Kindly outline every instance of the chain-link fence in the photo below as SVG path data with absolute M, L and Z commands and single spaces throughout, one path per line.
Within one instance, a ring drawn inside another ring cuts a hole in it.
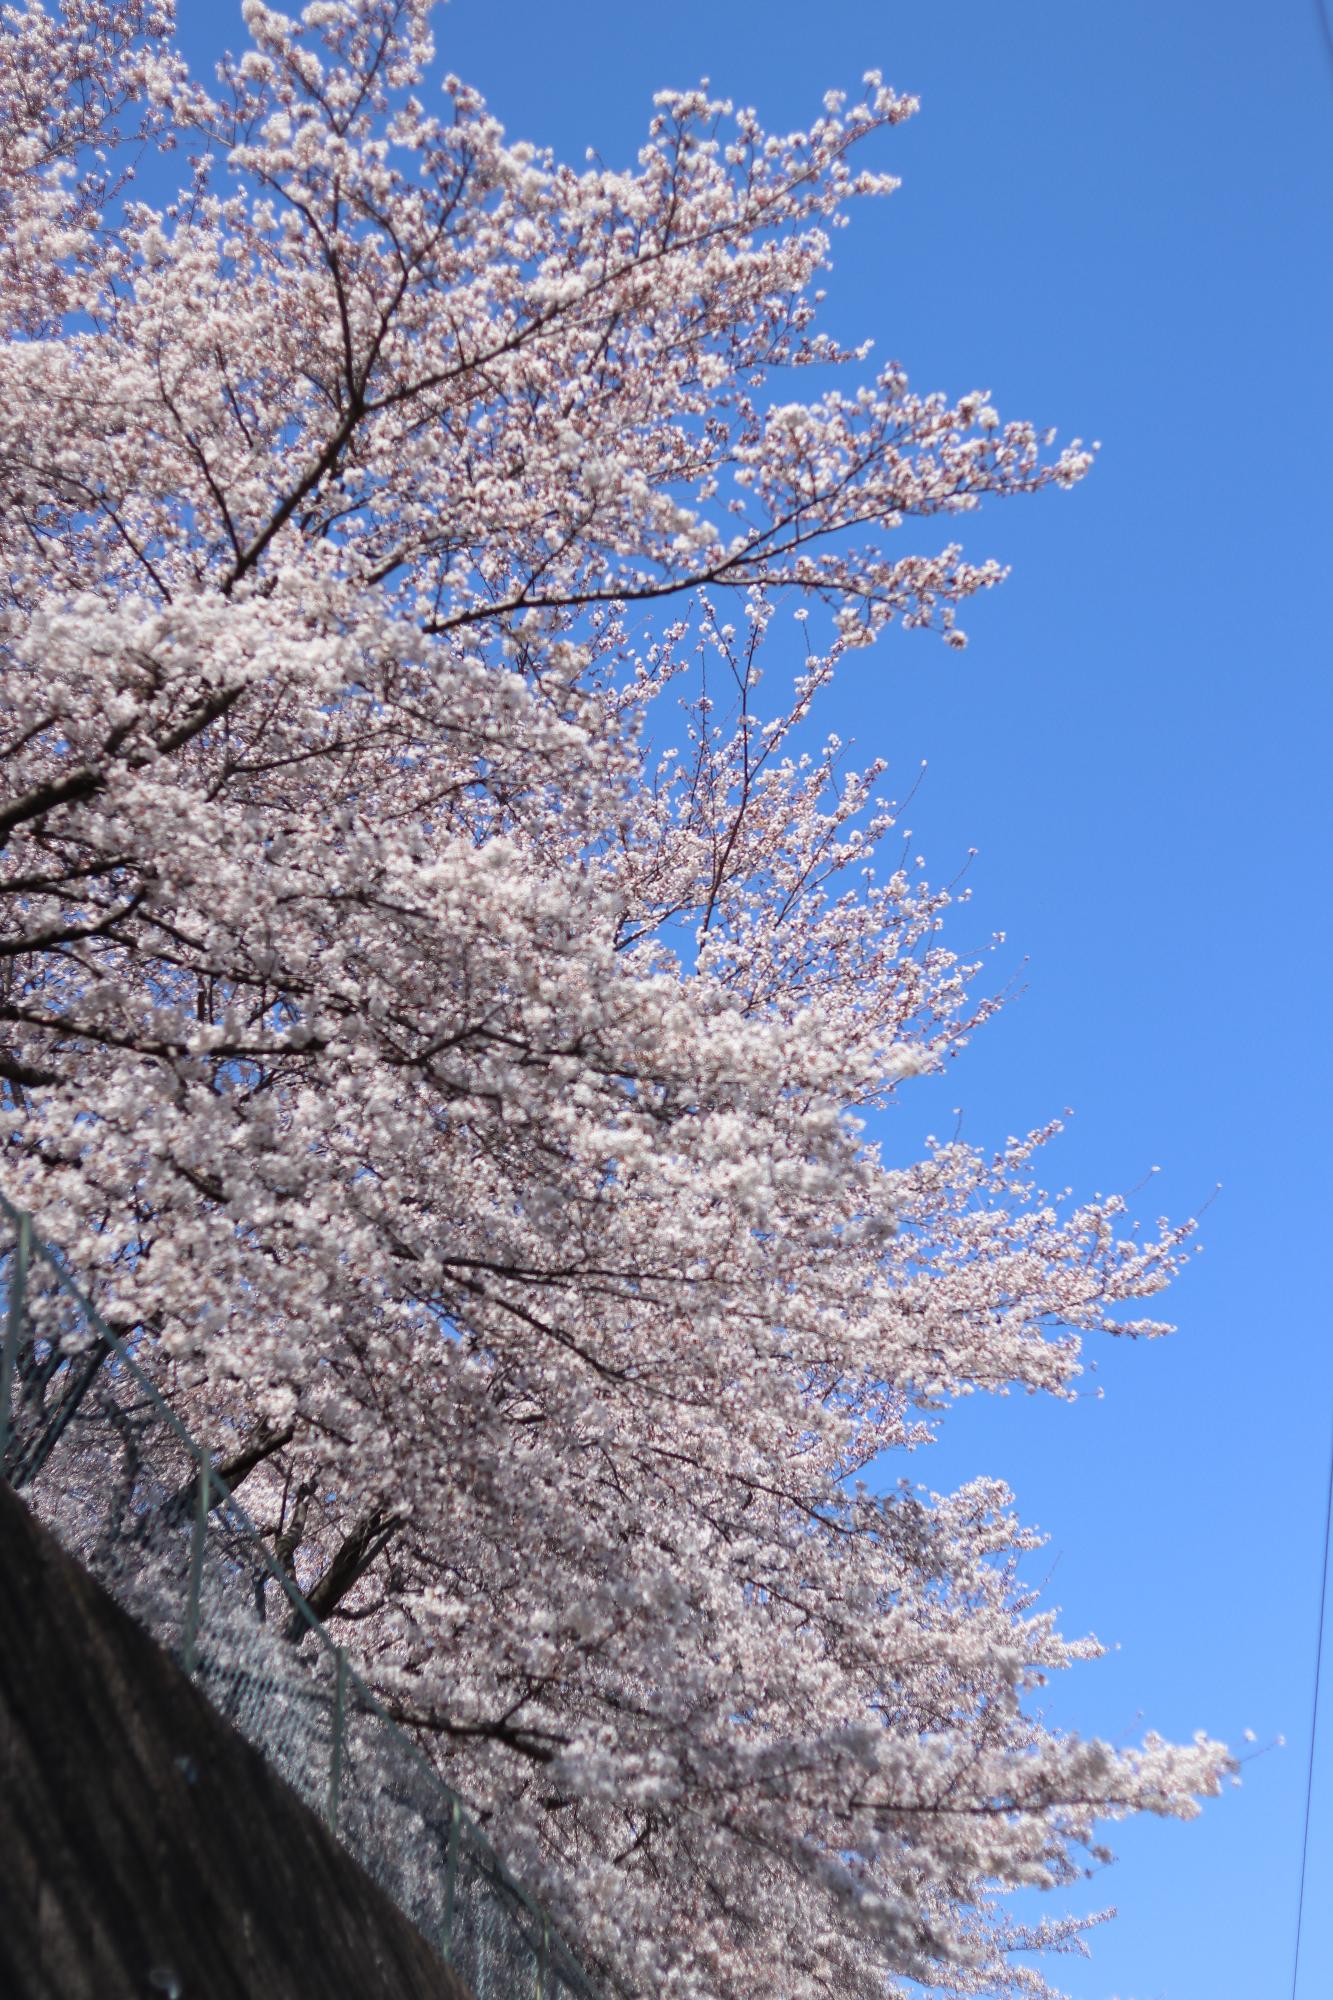
M 0 1458 L 4 1473 L 67 1548 L 176 1659 L 211 1701 L 328 1822 L 341 1840 L 480 2000 L 601 2000 L 542 1911 L 508 1873 L 463 1803 L 442 1781 L 421 1749 L 393 1722 L 329 1636 L 201 1448 L 173 1415 L 124 1342 L 108 1327 L 20 1212 L 0 1194 Z

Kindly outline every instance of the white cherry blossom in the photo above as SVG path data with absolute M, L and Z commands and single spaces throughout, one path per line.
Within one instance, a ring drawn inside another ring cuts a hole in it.
M 1005 1914 L 1005 1890 L 1071 1884 L 1108 1818 L 1193 1811 L 1227 1765 L 1216 1743 L 1115 1750 L 1047 1727 L 1039 1689 L 1097 1645 L 1062 1639 L 1017 1575 L 1029 1536 L 994 1481 L 946 1494 L 860 1483 L 880 1453 L 920 1443 L 940 1398 L 1016 1385 L 1070 1395 L 1085 1335 L 1161 1330 L 1141 1313 L 1178 1266 L 1188 1231 L 1131 1226 L 1118 1199 L 1050 1199 L 1034 1185 L 1046 1127 L 990 1157 L 954 1139 L 889 1156 L 864 1122 L 953 1055 L 995 1006 L 940 934 L 949 896 L 927 886 L 865 773 L 811 732 L 842 655 L 901 623 L 961 644 L 960 607 L 1002 575 L 952 539 L 980 501 L 1077 481 L 1090 455 L 998 415 L 985 395 L 923 395 L 815 325 L 833 227 L 893 177 L 860 160 L 916 106 L 870 74 L 859 102 L 834 89 L 810 130 L 777 136 L 703 90 L 659 95 L 633 170 L 574 169 L 508 137 L 475 93 L 451 76 L 438 96 L 425 0 L 318 0 L 298 16 L 245 0 L 251 46 L 210 90 L 185 75 L 160 0 L 68 0 L 7 10 L 0 25 L 1 1078 L 4 1187 L 69 1259 L 292 1558 L 304 1587 L 598 1970 L 625 1993 L 681 2000 L 853 2000 L 923 1981 L 955 1994 L 1044 1992 L 1026 1952 L 1079 1936 L 1058 1912 L 1038 1931 Z M 179 141 L 187 184 L 164 210 L 136 201 L 120 170 L 140 145 Z

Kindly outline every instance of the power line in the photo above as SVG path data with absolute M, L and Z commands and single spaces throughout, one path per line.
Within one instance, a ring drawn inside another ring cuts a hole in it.
M 1330 19 L 1329 8 L 1329 0 L 1313 0 L 1314 7 L 1325 51 L 1331 67 L 1333 67 L 1333 23 Z
M 1305 1802 L 1297 1920 L 1291 1991 L 1291 2000 L 1296 2000 L 1299 1969 L 1304 1899 L 1312 1800 L 1326 1602 L 1329 1569 L 1330 1531 L 1333 1526 L 1333 1439 L 1331 1439 L 1327 1498 L 1324 1528 L 1318 1620 L 1315 1654 L 1314 1681 Z

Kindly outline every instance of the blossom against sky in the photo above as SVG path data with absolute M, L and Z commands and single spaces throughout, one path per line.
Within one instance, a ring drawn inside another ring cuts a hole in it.
M 1160 1162 L 1161 1206 L 1181 1214 L 1224 1187 L 1206 1219 L 1207 1252 L 1172 1296 L 1182 1333 L 1152 1350 L 1102 1355 L 1103 1402 L 975 1404 L 950 1415 L 922 1476 L 939 1487 L 980 1470 L 1010 1478 L 1025 1516 L 1047 1527 L 1066 1630 L 1092 1623 L 1123 1650 L 1071 1680 L 1067 1720 L 1136 1736 L 1140 1708 L 1163 1730 L 1292 1740 L 1247 1768 L 1245 1787 L 1188 1831 L 1150 1825 L 1121 1833 L 1119 1869 L 1090 1886 L 1090 1906 L 1115 1899 L 1123 1916 L 1064 1977 L 1076 1996 L 1236 2000 L 1285 1984 L 1295 1890 L 1322 1482 L 1333 1388 L 1320 1243 L 1327 1232 L 1327 1061 L 1321 1017 L 1329 970 L 1321 861 L 1326 851 L 1329 242 L 1333 91 L 1309 8 L 1069 9 L 1045 0 L 1009 8 L 779 1 L 754 17 L 694 0 L 660 12 L 585 0 L 573 11 L 457 0 L 440 24 L 443 59 L 481 87 L 513 133 L 616 161 L 637 145 L 652 91 L 706 75 L 777 128 L 807 121 L 828 85 L 853 85 L 872 63 L 924 106 L 884 151 L 902 192 L 857 214 L 830 289 L 835 327 L 931 386 L 989 387 L 999 404 L 1102 442 L 1099 465 L 1077 495 L 968 523 L 969 552 L 1014 564 L 1006 588 L 968 610 L 971 650 L 955 659 L 927 640 L 900 637 L 856 662 L 836 725 L 905 792 L 930 760 L 910 818 L 936 877 L 977 847 L 969 922 L 978 941 L 1005 930 L 1003 962 L 1028 988 L 933 1091 L 933 1122 L 985 1143 L 1072 1103 L 1061 1172 L 1077 1186 L 1131 1187 Z M 1333 1748 L 1324 1747 L 1311 1882 L 1333 1875 Z M 1333 1970 L 1333 1924 L 1314 1902 L 1302 1992 L 1317 1992 Z M 186 2 L 184 38 L 197 56 L 226 33 L 221 16 Z M 908 1157 L 919 1135 L 916 1104 L 896 1112 Z

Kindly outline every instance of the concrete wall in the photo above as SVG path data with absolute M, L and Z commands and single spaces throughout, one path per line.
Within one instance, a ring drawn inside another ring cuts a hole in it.
M 172 1663 L 0 1484 L 0 2000 L 343 2000 L 467 2000 L 466 1992 L 402 1915 L 252 1747 L 228 1726 Z

